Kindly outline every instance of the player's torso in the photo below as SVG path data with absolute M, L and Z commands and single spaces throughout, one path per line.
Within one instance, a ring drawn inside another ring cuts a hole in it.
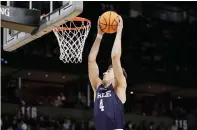
M 124 125 L 124 116 L 123 105 L 122 103 L 116 94 L 112 85 L 106 88 L 105 89 L 103 85 L 100 85 L 97 89 L 96 94 L 94 106 L 94 114 L 95 122 L 97 130 L 101 130 L 100 129 L 104 130 L 123 129 Z

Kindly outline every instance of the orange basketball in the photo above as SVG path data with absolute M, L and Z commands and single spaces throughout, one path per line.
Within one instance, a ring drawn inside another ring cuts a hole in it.
M 106 33 L 115 33 L 117 30 L 118 22 L 115 20 L 118 18 L 118 14 L 112 11 L 108 11 L 104 13 L 100 16 L 99 21 L 99 25 L 101 30 Z

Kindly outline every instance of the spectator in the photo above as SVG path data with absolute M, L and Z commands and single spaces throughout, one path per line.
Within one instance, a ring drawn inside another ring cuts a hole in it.
M 133 130 L 132 129 L 133 126 L 131 120 L 128 125 L 129 130 Z
M 94 125 L 94 121 L 92 120 L 91 119 L 88 123 L 88 129 L 90 130 L 94 130 L 95 129 Z
M 26 109 L 26 105 L 25 101 L 21 100 L 20 108 L 19 115 L 20 117 L 24 118 L 25 117 L 27 113 Z
M 144 119 L 139 125 L 137 129 L 138 130 L 147 130 L 146 125 L 146 123 Z
M 59 96 L 55 99 L 54 104 L 55 106 L 59 106 L 63 105 L 63 104 L 61 100 L 60 96 Z
M 151 122 L 149 125 L 149 126 L 148 130 L 155 130 L 154 122 Z
M 80 91 L 78 97 L 79 101 L 83 104 L 86 104 L 86 98 Z
M 8 127 L 8 129 L 6 130 L 13 130 L 12 126 Z
M 23 121 L 21 121 L 21 126 L 22 130 L 27 130 L 27 124 Z
M 65 119 L 63 126 L 63 130 L 71 130 L 71 121 L 67 119 L 66 121 Z
M 17 121 L 14 117 L 12 124 L 12 128 L 15 130 L 17 127 Z
M 37 117 L 37 108 L 36 107 L 32 107 L 31 110 L 31 114 L 32 116 L 30 117 L 35 118 Z
M 165 125 L 162 121 L 157 128 L 157 130 L 166 130 Z
M 26 111 L 26 115 L 28 119 L 31 117 L 31 107 L 29 106 L 27 106 Z
M 60 93 L 60 98 L 63 103 L 66 99 L 63 93 Z
M 18 123 L 17 126 L 16 130 L 23 130 L 22 127 L 21 123 Z
M 178 130 L 176 123 L 176 122 L 173 121 L 171 128 L 171 130 Z
M 57 119 L 54 124 L 54 129 L 56 130 L 60 130 L 61 128 L 61 127 L 60 123 Z
M 38 101 L 37 101 L 39 105 L 43 105 L 43 98 L 45 97 L 42 96 L 40 97 L 39 97 Z
M 133 126 L 132 125 L 132 121 L 128 121 L 125 128 L 127 130 L 132 130 Z
M 137 128 L 136 124 L 133 124 L 132 129 L 133 130 L 137 130 Z
M 86 130 L 86 125 L 84 120 L 83 119 L 80 125 L 80 130 Z

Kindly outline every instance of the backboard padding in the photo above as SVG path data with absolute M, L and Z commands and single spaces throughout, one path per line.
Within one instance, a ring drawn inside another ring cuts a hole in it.
M 78 16 L 83 10 L 83 1 L 69 1 L 67 2 L 62 2 L 64 3 L 62 7 L 46 15 L 40 22 L 40 26 L 34 34 L 30 34 L 22 32 L 20 32 L 8 29 L 4 29 L 4 38 L 3 49 L 6 51 L 12 51 L 34 40 L 41 37 L 46 34 L 50 32 L 56 27 L 58 27 L 67 21 L 72 19 L 74 17 Z

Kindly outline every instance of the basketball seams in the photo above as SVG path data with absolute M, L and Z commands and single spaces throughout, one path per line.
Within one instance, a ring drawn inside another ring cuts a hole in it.
M 101 31 L 103 31 L 104 33 L 104 31 L 107 27 L 107 25 L 103 26 L 100 26 Z
M 113 33 L 117 31 L 118 22 L 116 22 L 116 20 L 118 16 L 118 15 L 117 13 L 112 11 L 107 11 L 109 12 L 104 12 L 106 13 L 102 14 L 99 20 L 99 26 L 102 31 L 106 33 Z
M 102 25 L 109 26 L 118 26 L 116 25 L 108 25 L 103 23 L 99 23 Z
M 110 21 L 111 17 L 111 12 L 110 10 L 109 19 L 109 25 L 111 25 Z M 108 26 L 108 32 L 112 33 L 110 31 L 111 26 Z
M 104 28 L 102 27 L 104 26 L 100 26 L 103 24 L 100 23 L 100 19 L 99 22 L 99 26 L 102 32 L 107 26 L 106 24 Z
M 108 26 L 105 24 L 100 23 L 99 26 L 102 30 L 104 25 L 105 26 L 104 29 Z M 102 26 L 101 27 L 101 25 L 102 25 Z
M 107 24 L 105 23 L 100 23 L 98 24 L 106 25 L 107 27 Z
M 113 20 L 112 24 L 112 26 L 114 22 L 118 22 L 115 20 L 119 17 L 118 16 Z M 115 26 L 117 26 L 116 24 Z
M 114 22 L 116 22 L 116 20 L 118 17 L 118 16 L 113 20 L 112 24 L 112 28 L 115 32 L 117 28 L 114 29 L 113 27 L 116 26 L 117 27 L 119 25 L 113 25 Z
M 102 22 L 101 24 L 99 19 L 99 25 L 102 31 L 103 31 L 107 28 L 108 24 L 104 24 L 107 25 L 103 28 L 102 29 L 100 25 L 102 24 Z M 107 23 L 107 21 L 104 16 L 102 16 L 103 20 Z
M 108 24 L 107 23 L 107 19 L 106 21 L 105 16 L 103 16 L 104 21 L 105 20 L 107 26 Z

